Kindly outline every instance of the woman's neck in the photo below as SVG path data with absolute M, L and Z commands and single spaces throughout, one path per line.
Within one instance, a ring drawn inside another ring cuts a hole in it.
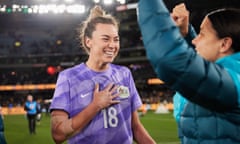
M 99 72 L 104 71 L 108 69 L 109 65 L 108 63 L 100 63 L 92 62 L 88 60 L 86 63 L 87 67 L 95 71 Z

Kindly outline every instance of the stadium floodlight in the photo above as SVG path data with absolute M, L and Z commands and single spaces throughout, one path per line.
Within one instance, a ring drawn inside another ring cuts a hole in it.
M 36 5 L 32 6 L 32 12 L 35 13 L 43 14 L 52 13 L 50 12 L 57 14 L 61 14 L 65 12 L 67 13 L 80 14 L 85 12 L 85 7 L 86 6 L 77 4 L 73 5 L 67 5 L 63 4 L 59 5 L 54 4 L 51 4 L 47 5 Z
M 33 5 L 32 8 L 33 13 L 38 13 L 39 6 L 37 5 Z
M 60 5 L 52 4 L 48 4 L 50 5 L 47 5 L 48 12 L 52 12 L 56 14 L 61 13 L 65 12 L 64 11 L 64 9 L 65 7 L 61 5 L 61 8 L 60 6 L 59 8 Z
M 39 5 L 38 9 L 38 13 L 41 14 L 49 13 L 48 12 L 48 10 L 46 5 Z
M 20 5 L 14 4 L 12 6 L 12 12 L 20 11 L 21 9 Z
M 84 5 L 74 4 L 76 5 L 71 5 L 67 6 L 67 12 L 69 13 L 78 14 L 86 12 L 85 11 L 85 6 Z
M 0 12 L 6 12 L 6 5 L 0 5 Z
M 49 4 L 47 5 L 46 6 L 46 7 L 48 11 L 52 11 L 55 12 L 57 6 L 55 5 L 57 4 Z
M 53 2 L 57 2 L 59 0 L 50 0 Z
M 94 0 L 94 3 L 100 3 L 100 0 Z
M 116 0 L 121 4 L 126 4 L 126 0 Z
M 20 8 L 20 5 L 14 4 L 12 6 L 13 9 L 17 9 Z
M 111 5 L 113 2 L 113 0 L 103 0 L 104 4 L 107 5 Z
M 41 3 L 42 4 L 17 4 L 13 3 L 12 5 L 0 5 L 0 13 L 18 13 L 41 14 L 46 14 L 50 13 L 59 14 L 65 13 L 76 14 L 81 14 L 86 12 L 86 11 L 85 7 L 89 7 L 89 5 L 79 4 L 74 2 L 78 2 L 75 0 L 61 0 L 63 1 L 57 0 L 42 0 Z M 125 0 L 91 0 L 95 3 L 98 3 L 102 5 L 107 5 L 109 6 L 114 5 L 117 3 L 121 5 L 126 5 L 127 1 Z M 64 3 L 59 3 L 61 2 L 66 2 Z M 41 1 L 39 0 L 38 0 L 39 2 Z M 51 3 L 46 3 L 49 2 Z
M 75 1 L 73 0 L 65 0 L 66 3 L 73 3 Z
M 59 4 L 56 8 L 56 13 L 64 13 L 65 9 L 66 9 L 66 5 L 62 4 L 60 6 Z
M 28 13 L 31 13 L 29 14 L 33 13 L 33 9 L 32 8 L 28 8 Z

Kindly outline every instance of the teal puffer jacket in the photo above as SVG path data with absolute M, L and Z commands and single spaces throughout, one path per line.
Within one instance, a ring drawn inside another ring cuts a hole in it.
M 240 53 L 236 53 L 218 60 L 216 63 L 208 62 L 198 55 L 196 53 L 193 47 L 189 44 L 191 39 L 187 42 L 181 35 L 170 15 L 162 0 L 140 0 L 138 6 L 138 21 L 142 33 L 144 45 L 146 49 L 147 56 L 159 78 L 164 81 L 188 100 L 180 119 L 180 123 L 184 136 L 183 143 L 188 144 L 240 144 Z M 191 30 L 189 35 L 194 32 Z
M 2 115 L 0 115 L 0 144 L 6 144 L 5 136 L 4 135 L 4 125 L 2 117 Z

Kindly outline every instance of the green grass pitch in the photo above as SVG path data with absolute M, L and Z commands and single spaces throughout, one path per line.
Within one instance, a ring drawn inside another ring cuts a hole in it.
M 50 130 L 50 118 L 49 116 L 45 116 L 44 112 L 43 115 L 41 122 L 37 127 L 36 129 L 37 133 L 36 135 L 30 135 L 28 131 L 27 118 L 23 115 L 4 115 L 5 136 L 8 143 L 9 144 L 54 144 L 54 143 L 51 137 Z M 177 128 L 176 123 L 172 115 L 172 113 L 166 114 L 156 114 L 153 112 L 149 112 L 144 116 L 140 117 L 140 119 L 144 126 L 155 140 L 158 144 L 178 144 L 179 142 L 177 136 Z

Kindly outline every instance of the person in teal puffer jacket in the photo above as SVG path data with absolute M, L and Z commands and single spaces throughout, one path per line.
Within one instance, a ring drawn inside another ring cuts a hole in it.
M 200 32 L 196 37 L 194 30 L 188 22 L 188 12 L 183 4 L 178 5 L 176 11 L 170 14 L 162 0 L 140 0 L 138 4 L 138 22 L 142 33 L 144 45 L 146 49 L 147 55 L 158 77 L 188 100 L 181 115 L 180 124 L 183 136 L 182 143 L 187 144 L 240 144 L 240 51 L 240 14 L 239 10 L 233 9 L 222 9 L 216 10 L 207 14 L 202 23 L 200 28 Z M 190 45 L 191 41 L 195 48 Z
M 0 144 L 6 144 L 6 140 L 4 134 L 4 125 L 1 113 L 0 115 Z

